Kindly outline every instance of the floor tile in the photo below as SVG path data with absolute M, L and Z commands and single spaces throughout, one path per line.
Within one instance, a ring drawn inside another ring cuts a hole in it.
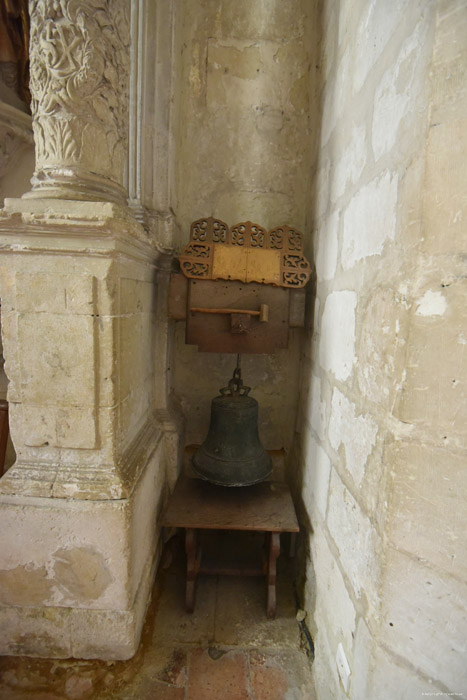
M 211 651 L 197 649 L 190 653 L 188 668 L 188 683 L 186 700 L 250 700 L 250 695 L 247 686 L 248 681 L 247 668 L 247 655 L 240 651 L 230 651 L 224 652 L 217 650 Z

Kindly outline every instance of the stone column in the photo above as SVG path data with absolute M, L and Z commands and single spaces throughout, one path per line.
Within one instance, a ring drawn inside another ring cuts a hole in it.
M 129 14 L 129 0 L 30 0 L 31 31 L 30 36 L 30 86 L 32 98 L 33 127 L 36 146 L 36 170 L 32 181 L 33 187 L 27 197 L 46 197 L 87 200 L 123 201 L 127 196 L 124 188 L 127 157 L 128 118 L 129 46 L 130 41 Z
M 0 653 L 51 657 L 128 658 L 136 651 L 158 556 L 159 532 L 157 520 L 169 482 L 176 480 L 177 434 L 167 409 L 167 392 L 155 388 L 155 367 L 164 353 L 168 331 L 161 321 L 158 288 L 163 287 L 170 258 L 147 233 L 125 205 L 124 171 L 127 160 L 128 68 L 128 0 L 34 0 L 30 3 L 33 118 L 37 162 L 32 191 L 20 199 L 7 199 L 0 215 L 0 289 L 6 374 L 9 380 L 10 428 L 18 460 L 0 481 Z

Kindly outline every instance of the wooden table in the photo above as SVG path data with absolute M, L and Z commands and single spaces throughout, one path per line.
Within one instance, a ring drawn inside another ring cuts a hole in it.
M 274 618 L 276 611 L 276 562 L 280 552 L 280 532 L 298 533 L 299 527 L 289 488 L 285 483 L 267 482 L 245 487 L 226 487 L 214 485 L 202 480 L 181 477 L 177 484 L 162 518 L 161 525 L 165 527 L 180 527 L 185 529 L 185 546 L 187 559 L 186 580 L 186 607 L 189 612 L 194 611 L 196 578 L 199 573 L 237 575 L 265 575 L 267 583 L 267 615 Z M 201 550 L 198 544 L 198 535 L 200 530 L 225 530 L 259 532 L 265 532 L 267 547 L 267 554 L 262 566 L 255 569 L 232 568 L 209 566 L 203 568 L 201 560 Z

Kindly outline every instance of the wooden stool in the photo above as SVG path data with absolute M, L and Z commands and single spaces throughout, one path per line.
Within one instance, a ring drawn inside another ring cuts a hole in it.
M 161 525 L 165 527 L 180 527 L 185 529 L 185 546 L 187 559 L 186 578 L 186 608 L 188 612 L 194 612 L 196 579 L 198 574 L 249 575 L 265 575 L 267 583 L 267 617 L 274 617 L 276 613 L 276 562 L 280 552 L 280 532 L 287 532 L 293 535 L 300 530 L 289 488 L 285 483 L 266 482 L 246 487 L 226 487 L 214 485 L 202 480 L 182 477 L 177 484 L 161 520 Z M 203 567 L 201 557 L 201 550 L 198 543 L 198 534 L 200 530 L 222 530 L 260 532 L 265 533 L 268 548 L 266 561 L 256 569 L 237 567 L 218 567 L 214 565 Z

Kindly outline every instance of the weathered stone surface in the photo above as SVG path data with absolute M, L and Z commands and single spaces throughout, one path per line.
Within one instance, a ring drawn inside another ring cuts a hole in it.
M 325 621 L 326 633 L 331 644 L 337 649 L 337 644 L 342 641 L 348 654 L 352 648 L 356 622 L 356 615 L 355 608 L 350 597 L 340 569 L 331 551 L 328 543 L 321 532 L 316 532 L 311 538 L 311 547 L 316 575 L 317 593 L 316 605 L 321 622 Z M 316 625 L 319 626 L 319 620 L 315 619 Z
M 124 0 L 109 5 L 104 1 L 97 3 L 82 3 L 79 8 L 66 2 L 46 2 L 32 2 L 30 9 L 31 24 L 30 83 L 36 151 L 36 172 L 32 183 L 39 196 L 68 197 L 78 199 L 117 199 L 123 195 L 124 170 L 127 144 L 128 120 L 129 28 L 128 3 Z
M 397 655 L 411 660 L 411 664 L 430 678 L 455 692 L 467 686 L 467 670 L 465 664 L 465 626 L 467 622 L 467 588 L 465 583 L 445 573 L 434 570 L 422 561 L 390 549 L 387 554 L 387 572 L 382 591 L 382 607 L 386 644 Z M 438 618 L 442 609 L 443 619 Z
M 346 468 L 351 474 L 357 486 L 360 486 L 365 474 L 365 469 L 367 461 L 375 444 L 378 431 L 378 426 L 370 415 L 357 415 L 356 406 L 349 401 L 336 387 L 333 392 L 329 422 L 329 439 L 334 450 L 338 451 L 342 444 L 344 451 Z M 358 434 L 358 441 L 354 438 Z
M 333 373 L 337 380 L 347 380 L 351 374 L 355 359 L 355 310 L 357 302 L 357 296 L 355 291 L 333 291 L 326 299 L 321 322 L 319 352 L 319 358 L 322 368 Z
M 316 269 L 318 281 L 331 280 L 335 274 L 338 260 L 338 233 L 340 218 L 339 214 L 336 210 L 329 218 L 324 226 L 320 227 L 319 236 L 318 250 L 316 258 Z
M 355 60 L 353 72 L 353 87 L 355 92 L 359 91 L 364 84 L 367 77 L 392 36 L 397 26 L 403 19 L 409 0 L 397 0 L 389 5 L 378 2 L 369 2 L 362 4 L 362 12 L 355 40 Z
M 41 313 L 39 317 L 31 313 L 21 313 L 18 317 L 18 333 L 21 380 L 21 392 L 23 400 L 41 405 L 54 404 L 83 405 L 93 400 L 95 376 L 94 372 L 93 319 L 89 316 L 76 316 Z
M 356 597 L 362 598 L 370 604 L 372 608 L 377 609 L 379 599 L 378 594 L 380 571 L 379 549 L 380 545 L 378 536 L 370 520 L 364 513 L 358 503 L 340 479 L 334 469 L 331 474 L 327 521 L 329 530 L 337 546 L 340 562 L 349 579 Z
M 467 516 L 466 509 L 458 507 L 458 502 L 467 500 L 467 477 L 464 453 L 452 454 L 444 447 L 415 444 L 405 441 L 394 444 L 386 454 L 392 465 L 392 490 L 390 504 L 391 517 L 388 524 L 388 535 L 395 548 L 419 557 L 460 580 L 467 580 L 467 564 L 465 560 L 465 539 L 461 533 L 467 532 Z
M 359 261 L 375 255 L 381 255 L 386 241 L 394 239 L 396 226 L 396 210 L 398 183 L 397 175 L 387 171 L 382 176 L 359 189 L 350 202 L 343 215 L 343 229 L 342 262 L 344 269 L 350 269 Z
M 420 91 L 428 82 L 425 70 L 426 58 L 424 51 L 427 42 L 428 16 L 424 16 L 413 32 L 402 45 L 399 55 L 384 74 L 375 94 L 375 103 L 372 127 L 372 145 L 375 161 L 397 145 L 399 149 L 402 144 L 397 139 L 400 132 L 404 135 L 408 133 L 408 125 L 405 121 L 416 119 L 416 114 L 409 106 L 417 100 Z
M 313 520 L 315 513 L 315 509 L 317 509 L 322 518 L 325 518 L 326 512 L 329 484 L 331 465 L 330 459 L 322 447 L 311 437 L 307 435 L 308 445 L 304 449 L 304 453 L 307 467 L 304 480 L 302 496 L 306 507 L 308 508 Z

